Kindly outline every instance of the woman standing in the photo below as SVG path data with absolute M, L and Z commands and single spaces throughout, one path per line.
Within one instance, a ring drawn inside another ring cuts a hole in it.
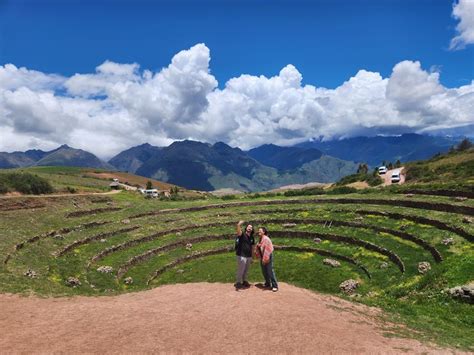
M 273 292 L 278 292 L 278 285 L 273 267 L 273 252 L 274 248 L 271 240 L 268 236 L 268 230 L 264 227 L 260 227 L 258 230 L 258 234 L 260 238 L 259 242 L 257 245 L 257 253 L 261 260 L 261 267 L 262 271 L 265 281 L 265 287 L 271 288 Z

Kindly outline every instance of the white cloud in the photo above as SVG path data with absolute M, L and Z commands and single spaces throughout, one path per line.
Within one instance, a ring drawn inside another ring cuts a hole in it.
M 66 78 L 8 65 L 0 67 L 0 152 L 39 147 L 45 149 L 64 143 L 90 151 L 102 157 L 108 158 L 122 150 L 146 142 L 157 145 L 166 145 L 174 140 L 188 138 L 211 142 L 222 141 L 246 149 L 265 143 L 293 144 L 315 137 L 347 137 L 362 134 L 383 134 L 444 129 L 469 125 L 474 121 L 474 83 L 450 90 L 439 83 L 439 73 L 424 71 L 419 62 L 405 61 L 396 64 L 390 77 L 384 79 L 379 73 L 362 70 L 334 90 L 310 85 L 302 85 L 302 75 L 293 65 L 287 65 L 274 77 L 243 75 L 230 79 L 221 90 L 209 68 L 210 56 L 209 49 L 202 43 L 175 55 L 169 65 L 157 72 L 141 71 L 138 64 L 121 64 L 107 61 L 96 68 L 95 73 L 74 75 Z
M 456 27 L 457 34 L 451 41 L 450 45 L 450 49 L 463 49 L 466 45 L 474 43 L 474 0 L 459 0 L 459 3 L 454 3 L 452 15 L 456 20 L 460 20 Z

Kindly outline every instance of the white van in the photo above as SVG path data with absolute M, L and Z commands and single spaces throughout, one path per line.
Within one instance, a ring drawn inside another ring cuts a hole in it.
M 400 182 L 400 171 L 394 171 L 391 176 L 391 181 L 392 183 L 396 183 Z
M 158 190 L 156 189 L 149 189 L 145 190 L 145 195 L 153 198 L 157 198 L 159 195 Z
M 379 175 L 383 175 L 383 174 L 387 173 L 388 170 L 386 166 L 382 166 L 378 168 Z

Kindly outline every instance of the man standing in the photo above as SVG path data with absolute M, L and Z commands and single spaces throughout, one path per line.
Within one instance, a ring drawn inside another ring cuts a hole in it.
M 237 236 L 235 242 L 235 247 L 237 258 L 237 267 L 236 282 L 234 285 L 236 289 L 247 288 L 251 286 L 247 280 L 247 276 L 250 265 L 252 261 L 252 249 L 254 244 L 255 244 L 253 227 L 250 223 L 246 226 L 245 231 L 242 231 L 242 226 L 244 223 L 244 221 L 240 221 L 237 225 Z

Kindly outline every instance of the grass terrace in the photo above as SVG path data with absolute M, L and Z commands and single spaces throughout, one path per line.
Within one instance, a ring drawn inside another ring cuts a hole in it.
M 0 242 L 2 265 L 0 269 L 0 291 L 47 296 L 108 295 L 139 291 L 167 284 L 204 281 L 233 283 L 235 271 L 233 244 L 236 222 L 241 219 L 267 227 L 275 245 L 275 268 L 278 279 L 304 288 L 348 298 L 365 304 L 383 308 L 390 319 L 408 325 L 397 332 L 465 350 L 474 350 L 471 332 L 474 326 L 473 305 L 452 298 L 443 290 L 474 281 L 474 202 L 470 198 L 382 193 L 374 193 L 307 196 L 242 196 L 229 201 L 210 197 L 198 200 L 170 201 L 148 200 L 135 193 L 127 192 L 106 196 L 78 196 L 41 198 L 41 204 L 33 204 L 26 198 L 4 200 L 0 205 L 0 227 L 4 232 Z M 340 292 L 339 283 L 352 278 L 360 282 L 357 292 L 350 297 Z M 263 281 L 257 263 L 251 267 L 250 277 L 253 282 Z M 324 265 L 323 260 L 328 257 L 340 261 L 340 268 Z M 432 269 L 423 274 L 418 271 L 419 262 L 429 262 Z M 81 284 L 76 287 L 67 286 L 67 280 L 72 277 L 77 278 Z

